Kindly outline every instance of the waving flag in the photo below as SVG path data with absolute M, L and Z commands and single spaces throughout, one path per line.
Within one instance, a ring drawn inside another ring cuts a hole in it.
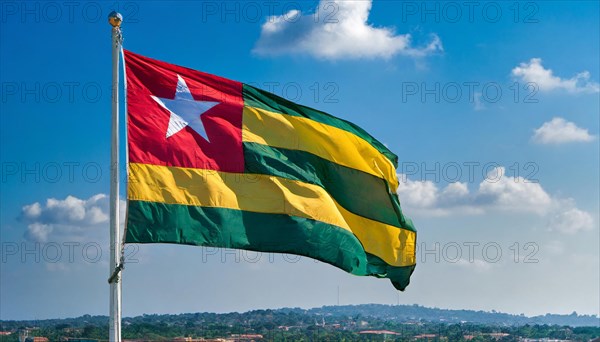
M 396 173 L 397 156 L 358 126 L 320 111 L 297 104 L 251 86 L 212 75 L 159 61 L 125 51 L 127 88 L 129 171 L 126 243 L 170 243 L 231 248 L 302 255 L 323 261 L 353 274 L 389 278 L 397 289 L 404 290 L 415 267 L 416 232 L 410 220 L 404 217 L 395 191 L 399 183 Z

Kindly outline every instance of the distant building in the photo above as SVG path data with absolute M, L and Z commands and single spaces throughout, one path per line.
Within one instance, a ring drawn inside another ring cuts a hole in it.
M 436 339 L 437 337 L 437 335 L 435 334 L 422 334 L 414 336 L 414 339 L 426 339 L 424 340 Z
M 399 335 L 401 334 L 393 331 L 383 330 L 363 330 L 365 331 L 360 331 L 359 334 L 367 334 L 384 335 Z
M 180 337 L 175 337 L 175 338 L 164 340 L 160 340 L 163 342 L 230 342 L 234 341 L 234 340 L 227 338 L 228 339 L 223 338 L 207 339 L 202 338 Z M 126 339 L 122 341 L 125 342 L 150 342 L 154 340 L 137 339 L 134 339 L 130 340 Z
M 482 334 L 485 335 L 490 336 L 492 338 L 496 340 L 499 340 L 505 337 L 509 336 L 509 334 L 507 333 L 489 333 L 487 334 Z
M 234 341 L 254 341 L 258 340 L 263 339 L 263 335 L 259 334 L 232 334 L 231 336 L 231 340 Z
M 10 331 L 0 331 L 0 336 L 7 336 L 12 334 L 12 332 Z
M 570 342 L 571 340 L 556 339 L 544 338 L 538 339 L 520 338 L 519 341 L 522 342 Z
M 39 337 L 35 336 L 37 337 L 27 337 L 25 340 L 25 342 L 49 342 L 49 339 L 46 337 Z

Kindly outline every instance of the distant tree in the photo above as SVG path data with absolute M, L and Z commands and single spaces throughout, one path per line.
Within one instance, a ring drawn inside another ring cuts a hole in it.
M 57 324 L 55 327 L 56 330 L 63 330 L 72 326 L 70 324 L 62 323 L 61 324 Z
M 82 337 L 86 338 L 90 338 L 97 339 L 101 337 L 100 329 L 96 326 L 92 325 L 86 325 L 83 329 L 82 333 Z

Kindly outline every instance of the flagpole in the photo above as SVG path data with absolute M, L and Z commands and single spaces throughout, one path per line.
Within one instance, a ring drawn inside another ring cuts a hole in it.
M 112 51 L 112 97 L 111 152 L 110 183 L 110 207 L 109 211 L 110 217 L 109 221 L 110 237 L 110 279 L 109 277 L 110 291 L 109 342 L 121 342 L 121 284 L 119 273 L 122 267 L 121 260 L 121 249 L 119 215 L 119 54 L 121 49 L 122 37 L 120 26 L 122 21 L 122 15 L 114 11 L 109 14 L 108 20 L 112 27 L 112 37 L 111 41 Z

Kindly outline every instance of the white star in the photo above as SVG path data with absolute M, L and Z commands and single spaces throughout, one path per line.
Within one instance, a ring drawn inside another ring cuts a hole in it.
M 166 139 L 177 133 L 187 126 L 189 126 L 209 142 L 201 117 L 201 115 L 219 103 L 210 101 L 195 101 L 184 79 L 178 74 L 178 80 L 175 97 L 174 99 L 159 98 L 152 95 L 151 96 L 158 104 L 170 112 L 170 119 L 166 134 Z

